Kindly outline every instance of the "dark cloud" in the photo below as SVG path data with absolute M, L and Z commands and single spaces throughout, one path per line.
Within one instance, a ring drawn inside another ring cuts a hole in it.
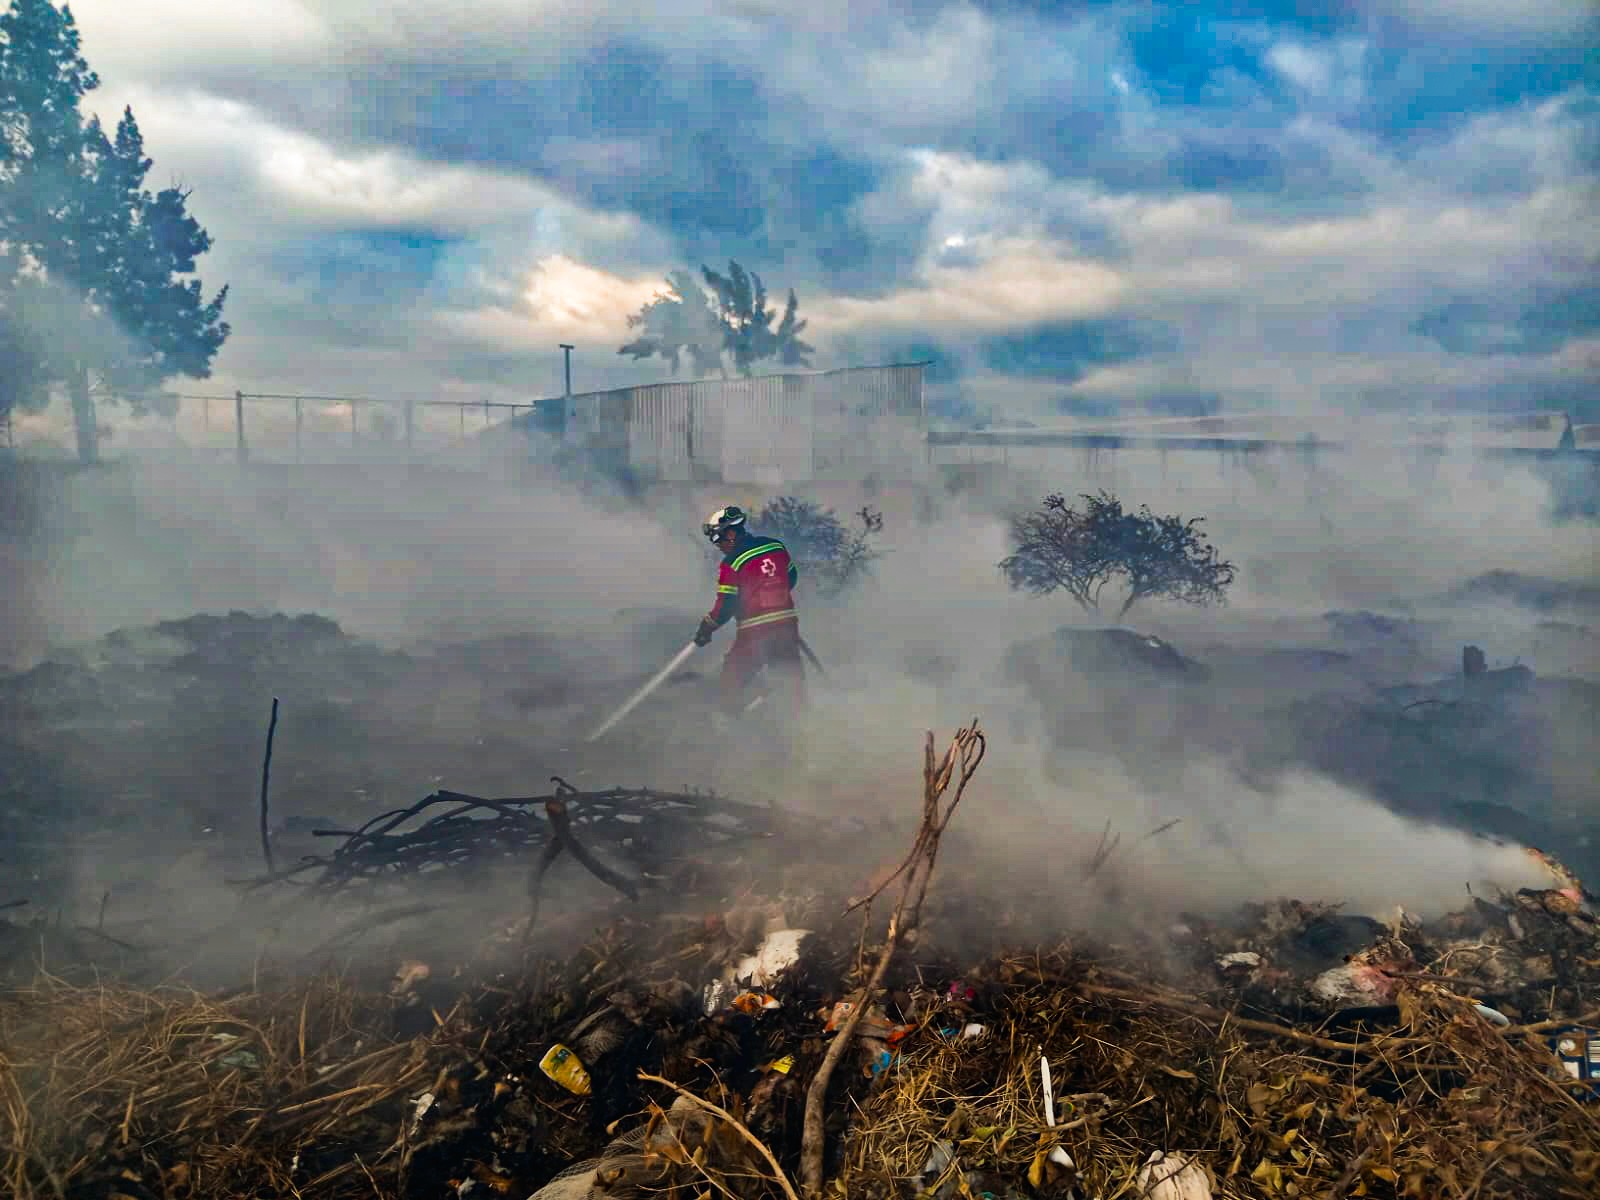
M 1547 355 L 1559 350 L 1572 339 L 1600 332 L 1600 283 L 1587 282 L 1571 288 L 1543 289 L 1523 304 L 1506 304 L 1493 299 L 1457 298 L 1423 315 L 1413 325 L 1414 332 L 1432 339 L 1451 353 L 1469 355 Z
M 999 373 L 1062 383 L 1077 383 L 1094 368 L 1176 351 L 1180 342 L 1178 331 L 1170 325 L 1145 319 L 1117 316 L 1101 319 L 1044 325 L 1023 333 L 988 339 L 980 350 L 984 366 Z
M 418 231 L 381 231 L 363 230 L 308 239 L 274 257 L 275 273 L 286 282 L 305 289 L 307 304 L 332 308 L 414 301 L 424 295 L 443 259 L 459 240 Z
M 1151 411 L 1176 417 L 1198 417 L 1212 415 L 1220 411 L 1223 405 L 1223 396 L 1215 391 L 1160 391 L 1146 398 L 1143 405 Z

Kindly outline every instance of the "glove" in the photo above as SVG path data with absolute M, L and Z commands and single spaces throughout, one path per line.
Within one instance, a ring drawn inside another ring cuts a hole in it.
M 702 618 L 693 639 L 695 646 L 704 647 L 711 642 L 716 626 L 707 618 Z

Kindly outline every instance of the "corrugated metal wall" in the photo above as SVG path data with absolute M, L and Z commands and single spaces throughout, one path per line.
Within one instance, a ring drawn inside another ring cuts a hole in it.
M 774 376 L 729 381 L 715 385 L 720 393 L 723 436 L 721 477 L 723 482 L 777 483 L 788 479 L 811 479 L 812 441 L 811 395 L 805 377 Z
M 665 480 L 771 483 L 787 480 L 855 478 L 918 471 L 925 460 L 922 363 L 814 373 L 661 384 L 574 396 L 567 427 L 568 441 L 609 460 L 625 456 L 627 466 L 641 476 Z
M 821 479 L 861 478 L 869 474 L 914 469 L 924 458 L 923 366 L 917 364 L 836 372 L 814 378 L 813 396 L 813 477 Z

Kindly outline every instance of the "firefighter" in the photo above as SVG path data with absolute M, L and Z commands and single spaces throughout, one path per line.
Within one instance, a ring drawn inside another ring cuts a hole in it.
M 705 535 L 723 555 L 719 568 L 715 605 L 701 621 L 693 641 L 699 646 L 708 645 L 715 631 L 731 619 L 738 621 L 735 639 L 724 661 L 721 677 L 722 706 L 729 715 L 738 715 L 749 704 L 749 686 L 764 666 L 794 712 L 804 703 L 804 675 L 798 621 L 792 593 L 798 579 L 798 571 L 781 539 L 753 536 L 746 527 L 746 514 L 738 506 L 728 506 L 715 511 L 702 527 Z

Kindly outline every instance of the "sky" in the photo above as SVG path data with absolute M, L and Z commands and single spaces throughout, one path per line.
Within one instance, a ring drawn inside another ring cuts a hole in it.
M 205 389 L 520 400 L 560 394 L 563 342 L 571 342 L 577 391 L 670 379 L 666 364 L 619 357 L 628 315 L 658 292 L 669 269 L 739 260 L 780 296 L 795 288 L 820 368 L 929 358 L 931 386 L 951 412 L 1030 417 L 1115 411 L 1173 413 L 1264 407 L 1291 411 L 1594 406 L 1600 372 L 1600 14 L 1592 0 L 1156 3 L 662 1 L 654 5 L 548 0 L 273 0 L 197 6 L 186 0 L 79 0 L 71 6 L 101 85 L 85 105 L 109 121 L 131 103 L 155 163 L 151 186 L 182 182 L 216 246 L 201 262 L 207 290 L 226 281 L 233 332 Z

